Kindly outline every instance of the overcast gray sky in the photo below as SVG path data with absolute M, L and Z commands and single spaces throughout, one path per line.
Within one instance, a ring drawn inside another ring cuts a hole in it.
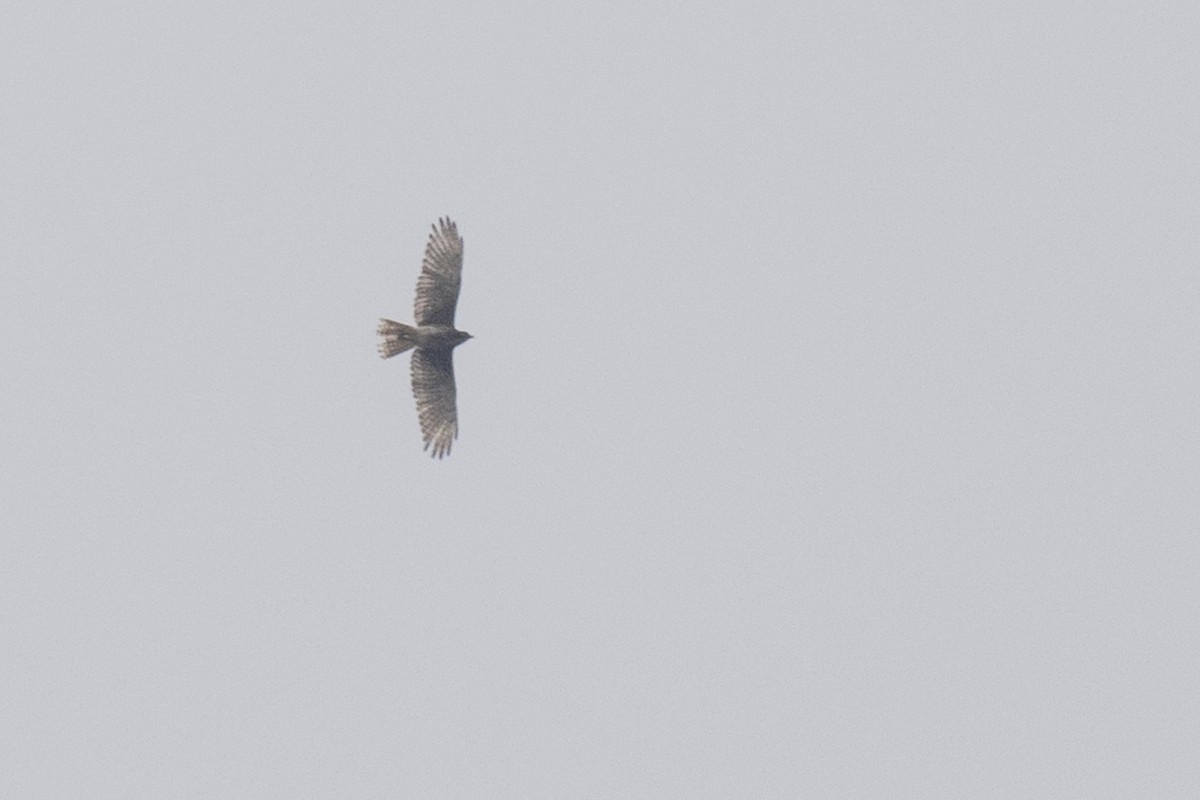
M 1195 797 L 1200 790 L 1200 350 L 1199 14 L 1194 2 L 608 3 L 291 3 L 8 3 L 0 11 L 0 528 L 0 796 L 18 798 L 644 797 L 1003 798 Z M 408 321 L 429 224 L 450 214 L 467 241 L 458 325 L 476 336 L 456 351 L 461 437 L 445 462 L 423 454 L 405 357 L 383 363 L 374 350 L 378 316 Z

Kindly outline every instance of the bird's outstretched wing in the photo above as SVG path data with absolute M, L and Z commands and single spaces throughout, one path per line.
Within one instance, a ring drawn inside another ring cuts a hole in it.
M 456 406 L 456 392 L 451 349 L 426 349 L 418 348 L 413 351 L 411 362 L 412 385 L 426 450 L 432 446 L 432 456 L 440 458 L 449 453 L 453 440 L 457 437 L 458 429 Z
M 463 239 L 458 235 L 456 223 L 447 218 L 438 220 L 428 241 L 417 286 L 415 304 L 415 320 L 417 325 L 444 325 L 453 326 L 456 304 L 460 289 L 463 258 Z

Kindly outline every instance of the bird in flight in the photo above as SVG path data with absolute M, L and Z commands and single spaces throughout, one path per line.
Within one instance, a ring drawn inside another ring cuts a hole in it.
M 453 371 L 452 350 L 472 336 L 454 328 L 455 309 L 460 289 L 463 255 L 463 241 L 454 222 L 446 218 L 438 220 L 426 246 L 415 298 L 415 327 L 382 318 L 376 332 L 383 338 L 378 347 L 381 357 L 386 359 L 412 349 L 411 367 L 412 387 L 426 450 L 432 449 L 431 455 L 439 459 L 448 454 L 458 431 L 455 381 Z

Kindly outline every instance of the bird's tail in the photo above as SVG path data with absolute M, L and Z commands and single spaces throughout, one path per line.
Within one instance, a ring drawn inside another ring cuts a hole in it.
M 413 327 L 387 319 L 381 319 L 376 332 L 382 337 L 382 341 L 378 344 L 378 349 L 382 358 L 389 358 L 407 351 L 417 345 L 417 331 Z

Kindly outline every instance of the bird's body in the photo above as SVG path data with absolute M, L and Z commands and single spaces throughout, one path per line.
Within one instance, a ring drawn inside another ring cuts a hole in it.
M 454 315 L 461 282 L 463 243 L 454 223 L 448 219 L 439 219 L 427 244 L 415 300 L 415 327 L 382 318 L 377 330 L 382 339 L 379 345 L 380 356 L 388 358 L 412 349 L 412 386 L 426 449 L 432 448 L 432 456 L 440 458 L 448 454 L 458 431 L 455 385 L 452 358 L 452 349 L 472 336 L 454 328 Z

